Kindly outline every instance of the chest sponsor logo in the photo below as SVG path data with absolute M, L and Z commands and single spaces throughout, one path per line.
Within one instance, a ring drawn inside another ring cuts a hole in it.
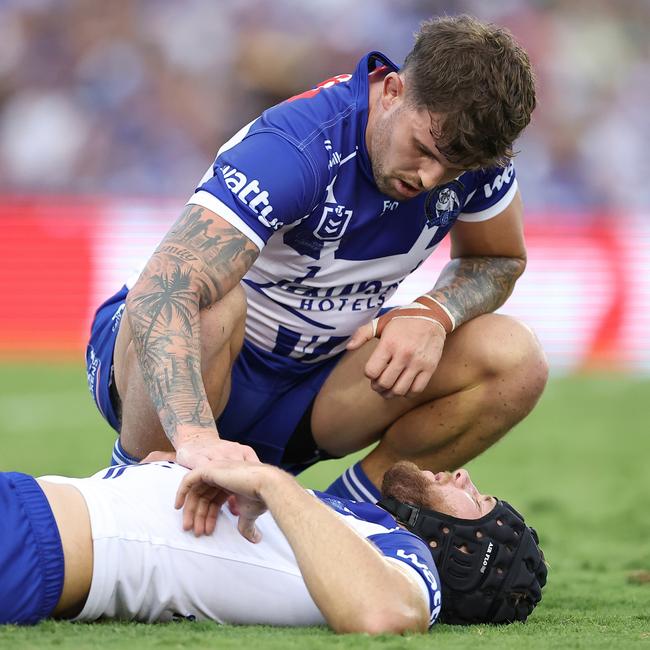
M 249 280 L 248 283 L 262 293 L 269 289 L 273 288 L 301 298 L 296 316 L 304 319 L 304 312 L 322 312 L 345 311 L 356 312 L 380 309 L 398 287 L 399 282 L 385 283 L 380 280 L 371 280 L 330 287 L 315 286 L 311 283 L 311 279 L 318 277 L 321 266 L 308 266 L 309 272 L 303 276 L 289 280 L 281 280 L 276 283 L 261 284 L 253 285 Z M 276 304 L 283 305 L 290 301 L 283 300 Z
M 238 199 L 256 213 L 259 221 L 267 227 L 277 230 L 284 225 L 280 220 L 269 217 L 273 210 L 270 200 L 269 192 L 261 188 L 258 179 L 249 180 L 244 173 L 229 165 L 224 165 L 220 170 L 224 178 L 226 186 L 236 195 Z

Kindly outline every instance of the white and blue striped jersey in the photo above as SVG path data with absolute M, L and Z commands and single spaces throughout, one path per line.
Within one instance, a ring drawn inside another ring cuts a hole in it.
M 84 607 L 77 620 L 89 621 L 105 618 L 153 622 L 177 619 L 210 620 L 222 623 L 285 625 L 316 625 L 326 623 L 307 588 L 291 546 L 269 512 L 258 518 L 256 525 L 263 539 L 253 545 L 238 532 L 236 519 L 225 506 L 221 510 L 214 535 L 196 538 L 192 532 L 182 531 L 182 513 L 173 507 L 176 492 L 182 479 L 189 470 L 170 461 L 144 464 L 112 466 L 84 479 L 55 476 L 40 477 L 46 481 L 73 485 L 81 492 L 89 508 L 94 553 L 91 589 Z M 388 561 L 398 563 L 421 589 L 423 599 L 429 604 L 430 622 L 434 623 L 440 611 L 441 591 L 439 576 L 427 545 L 418 537 L 399 527 L 390 515 L 375 505 L 353 502 L 314 491 L 313 495 L 334 510 L 344 523 L 373 544 Z
M 252 240 L 261 253 L 244 279 L 248 297 L 247 339 L 264 350 L 306 362 L 320 361 L 343 350 L 349 338 L 360 325 L 372 320 L 406 276 L 422 264 L 457 221 L 483 221 L 498 215 L 511 203 L 517 188 L 514 166 L 462 173 L 456 180 L 434 189 L 425 213 L 426 195 L 399 202 L 381 193 L 375 185 L 365 141 L 368 110 L 369 73 L 381 65 L 396 70 L 397 66 L 381 53 L 372 52 L 362 58 L 353 74 L 339 75 L 302 94 L 269 109 L 225 143 L 188 202 L 212 210 Z

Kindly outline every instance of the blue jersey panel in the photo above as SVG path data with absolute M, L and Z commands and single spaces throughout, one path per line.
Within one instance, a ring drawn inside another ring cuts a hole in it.
M 17 473 L 0 473 L 0 519 L 2 526 L 0 537 L 0 624 L 34 624 L 52 613 L 62 593 L 64 576 L 64 558 L 58 528 L 46 497 L 33 477 Z
M 218 156 L 213 167 L 215 175 L 196 189 L 209 192 L 222 202 L 250 227 L 265 243 L 276 230 L 305 216 L 315 201 L 316 184 L 314 167 L 308 158 L 286 134 L 256 128 L 255 123 L 248 134 L 238 145 L 226 150 Z

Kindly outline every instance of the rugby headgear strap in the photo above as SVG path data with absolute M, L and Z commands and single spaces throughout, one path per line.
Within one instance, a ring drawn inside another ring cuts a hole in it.
M 429 546 L 442 583 L 442 605 L 440 621 L 449 624 L 504 623 L 525 621 L 541 598 L 541 589 L 546 584 L 547 570 L 536 531 L 526 525 L 522 516 L 506 502 L 498 500 L 494 509 L 482 517 L 474 520 L 461 519 L 432 510 L 401 502 L 392 497 L 385 497 L 378 503 L 410 531 L 424 540 Z

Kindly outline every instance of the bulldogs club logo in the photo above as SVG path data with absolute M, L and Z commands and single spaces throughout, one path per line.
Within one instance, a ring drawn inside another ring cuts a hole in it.
M 461 210 L 461 200 L 460 198 L 463 194 L 463 185 L 458 180 L 440 187 L 433 189 L 428 195 L 425 202 L 425 211 L 428 227 L 439 226 L 437 227 L 445 228 L 456 219 Z

